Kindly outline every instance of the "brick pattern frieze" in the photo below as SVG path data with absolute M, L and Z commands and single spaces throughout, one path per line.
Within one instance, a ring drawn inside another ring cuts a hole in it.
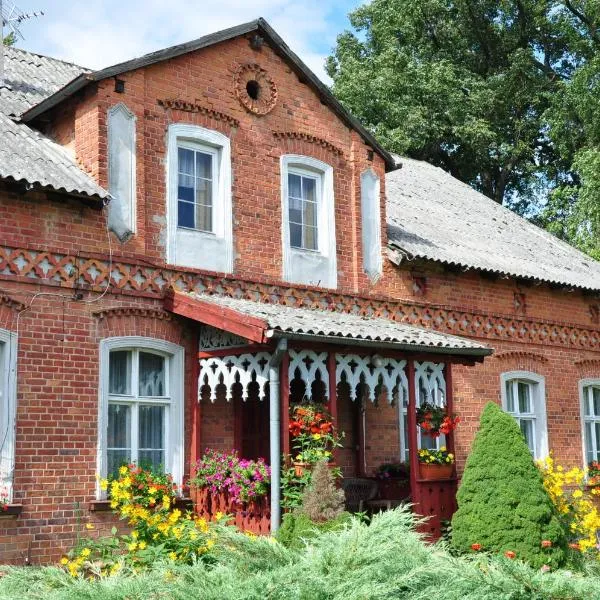
M 418 326 L 427 327 L 443 332 L 477 338 L 559 346 L 591 350 L 600 349 L 600 328 L 592 329 L 568 323 L 510 317 L 499 314 L 462 310 L 446 306 L 393 300 L 381 297 L 354 296 L 312 288 L 290 287 L 265 281 L 225 277 L 218 274 L 187 272 L 114 260 L 111 265 L 108 259 L 69 255 L 52 252 L 41 252 L 19 248 L 0 247 L 0 279 L 12 279 L 85 290 L 104 291 L 110 276 L 111 293 L 135 294 L 150 297 L 161 297 L 168 288 L 172 287 L 177 290 L 228 296 L 275 304 L 337 311 L 371 317 L 381 317 Z

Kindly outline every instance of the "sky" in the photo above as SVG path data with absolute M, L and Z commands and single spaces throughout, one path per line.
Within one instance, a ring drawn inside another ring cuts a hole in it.
M 44 16 L 22 23 L 21 29 L 24 39 L 18 41 L 17 46 L 28 50 L 62 59 L 93 69 L 99 69 L 162 48 L 189 41 L 218 30 L 249 21 L 261 16 L 270 23 L 292 49 L 324 82 L 331 83 L 324 70 L 324 61 L 335 45 L 336 36 L 349 26 L 347 14 L 361 4 L 360 0 L 229 0 L 212 1 L 200 0 L 108 0 L 104 1 L 68 0 L 15 0 L 15 4 L 24 12 L 43 11 Z

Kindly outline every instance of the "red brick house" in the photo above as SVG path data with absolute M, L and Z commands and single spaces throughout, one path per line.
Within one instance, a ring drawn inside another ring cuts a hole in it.
M 484 403 L 494 399 L 516 416 L 535 457 L 552 450 L 563 463 L 584 464 L 600 452 L 600 265 L 430 165 L 408 160 L 397 161 L 347 112 L 262 19 L 96 72 L 16 49 L 6 48 L 6 77 L 0 91 L 0 475 L 11 504 L 0 520 L 0 562 L 55 561 L 85 522 L 111 527 L 96 480 L 124 459 L 162 464 L 183 484 L 202 448 L 237 449 L 246 456 L 269 455 L 276 483 L 281 453 L 289 450 L 288 404 L 301 396 L 326 398 L 346 438 L 336 458 L 346 476 L 369 475 L 383 462 L 411 460 L 411 498 L 435 526 L 452 511 L 456 480 L 423 483 L 417 476 L 415 406 L 427 399 L 447 406 L 463 418 L 453 440 L 460 473 Z M 278 523 L 278 487 L 273 485 L 271 523 Z

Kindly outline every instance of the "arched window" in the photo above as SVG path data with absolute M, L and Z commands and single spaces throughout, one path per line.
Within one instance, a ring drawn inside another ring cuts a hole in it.
M 183 348 L 165 341 L 133 336 L 106 339 L 101 342 L 101 362 L 99 454 L 100 473 L 104 476 L 114 475 L 122 464 L 135 463 L 146 468 L 161 469 L 172 474 L 176 483 L 181 483 L 183 472 Z
M 584 463 L 587 466 L 591 461 L 600 461 L 600 378 L 598 379 L 584 379 L 579 382 L 579 387 L 581 407 L 582 429 L 583 441 Z
M 501 374 L 501 393 L 503 409 L 516 419 L 533 456 L 537 459 L 544 458 L 548 455 L 548 439 L 546 417 L 545 390 L 545 378 L 535 373 L 523 371 L 516 371 Z

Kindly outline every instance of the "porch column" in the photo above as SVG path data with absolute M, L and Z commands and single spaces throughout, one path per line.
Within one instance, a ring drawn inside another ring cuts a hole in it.
M 452 415 L 454 411 L 453 408 L 453 392 L 452 369 L 452 364 L 449 360 L 445 366 L 446 398 L 446 409 L 448 415 Z M 450 432 L 446 437 L 446 444 L 449 452 L 456 456 L 455 451 L 454 432 Z M 454 476 L 456 476 L 456 463 L 454 463 Z
M 410 476 L 410 481 L 412 500 L 413 504 L 418 508 L 418 504 L 420 500 L 420 490 L 417 483 L 419 466 L 418 461 L 418 443 L 417 430 L 416 407 L 415 369 L 413 360 L 408 360 L 408 393 L 409 397 L 408 402 L 408 428 L 409 450 Z
M 329 391 L 328 408 L 331 415 L 334 426 L 337 430 L 338 424 L 337 388 L 336 381 L 336 357 L 335 352 L 330 351 L 327 358 L 328 380 Z M 333 449 L 333 462 L 337 464 L 337 449 Z
M 282 451 L 284 455 L 288 456 L 290 452 L 289 414 L 290 383 L 289 380 L 289 353 L 285 350 L 280 365 L 280 386 L 281 408 L 282 412 L 281 419 L 281 429 Z
M 201 446 L 201 404 L 199 396 L 199 386 L 200 364 L 199 359 L 193 360 L 192 381 L 190 392 L 193 403 L 191 419 L 190 452 L 190 466 L 189 473 L 191 478 L 195 476 L 195 466 L 202 453 Z

